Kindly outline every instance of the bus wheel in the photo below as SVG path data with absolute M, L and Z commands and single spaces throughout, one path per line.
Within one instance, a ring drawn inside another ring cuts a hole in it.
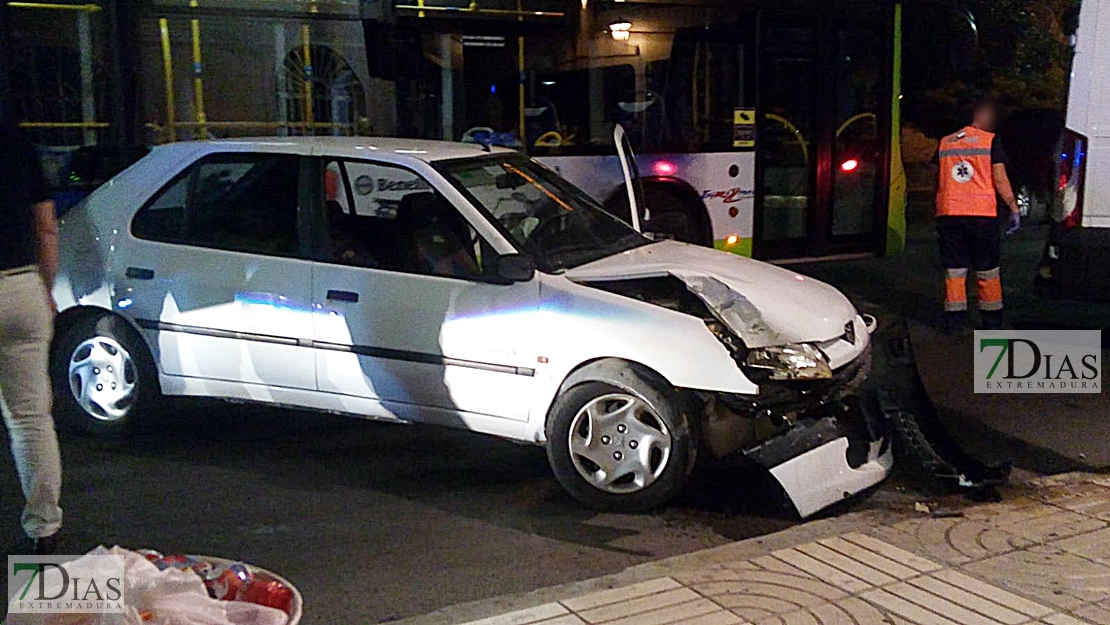
M 688 202 L 672 191 L 662 187 L 653 185 L 644 187 L 644 200 L 651 218 L 644 223 L 644 230 L 669 236 L 678 241 L 705 246 L 712 246 L 712 239 L 707 216 L 702 206 L 691 206 Z

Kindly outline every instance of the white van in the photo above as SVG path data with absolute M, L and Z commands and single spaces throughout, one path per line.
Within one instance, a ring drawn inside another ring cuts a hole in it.
M 1087 301 L 1110 301 L 1110 0 L 1084 0 L 1081 10 L 1068 104 L 1067 119 L 1058 161 L 1057 225 L 1052 229 L 1037 276 L 1037 288 L 1044 296 Z

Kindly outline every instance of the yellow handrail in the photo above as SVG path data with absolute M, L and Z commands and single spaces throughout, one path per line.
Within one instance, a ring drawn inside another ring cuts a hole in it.
M 67 10 L 85 12 L 98 12 L 102 10 L 101 6 L 94 4 L 65 4 L 51 3 L 29 2 L 8 2 L 7 5 L 11 8 L 36 9 L 43 10 Z
M 864 112 L 849 118 L 837 129 L 836 136 L 838 137 L 851 125 L 857 121 L 867 118 L 871 118 L 877 121 L 877 117 L 875 113 L 868 112 Z
M 109 128 L 111 124 L 104 122 L 23 122 L 18 125 L 23 128 L 32 129 L 46 129 L 93 128 Z
M 764 116 L 770 120 L 778 122 L 794 135 L 798 141 L 803 153 L 804 161 L 808 166 L 808 159 L 809 161 L 808 147 L 804 136 L 798 128 L 785 118 L 773 113 L 768 113 Z

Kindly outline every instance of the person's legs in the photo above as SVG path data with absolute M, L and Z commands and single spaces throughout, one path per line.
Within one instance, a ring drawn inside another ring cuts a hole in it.
M 1000 274 L 1001 232 L 998 220 L 991 218 L 980 218 L 974 225 L 974 240 L 972 259 L 972 265 L 976 271 L 977 285 L 977 301 L 984 329 L 997 330 L 1003 328 L 1003 297 Z
M 945 270 L 944 325 L 945 331 L 949 333 L 957 332 L 966 325 L 967 300 L 966 281 L 969 266 L 967 239 L 962 217 L 939 217 L 936 219 L 941 262 Z
M 59 501 L 62 481 L 60 455 L 51 411 L 52 397 L 48 369 L 49 348 L 52 334 L 52 320 L 43 284 L 36 272 L 0 278 L 0 352 L 0 394 L 5 405 L 4 420 L 9 432 L 12 450 L 26 503 L 22 516 L 22 526 L 29 537 L 34 539 L 52 536 L 61 528 L 62 516 Z

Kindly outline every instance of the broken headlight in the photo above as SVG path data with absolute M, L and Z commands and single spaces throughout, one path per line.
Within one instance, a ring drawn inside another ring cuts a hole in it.
M 744 364 L 748 367 L 768 372 L 771 380 L 818 380 L 832 378 L 832 370 L 824 354 L 814 346 L 807 344 L 789 344 L 750 350 Z

